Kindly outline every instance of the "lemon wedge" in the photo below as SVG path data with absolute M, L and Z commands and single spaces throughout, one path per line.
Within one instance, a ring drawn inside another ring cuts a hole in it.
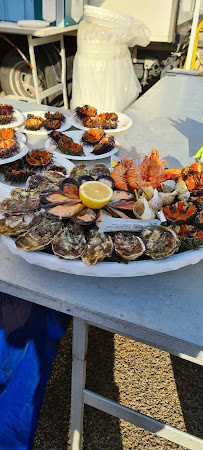
M 95 209 L 99 209 L 105 206 L 111 199 L 113 194 L 113 190 L 108 186 L 100 182 L 96 181 L 88 181 L 86 182 L 81 184 L 80 188 L 79 189 L 79 195 L 81 200 L 84 205 L 90 208 Z

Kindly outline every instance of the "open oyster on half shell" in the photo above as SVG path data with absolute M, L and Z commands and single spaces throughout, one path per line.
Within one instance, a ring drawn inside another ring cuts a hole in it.
M 116 232 L 115 235 L 115 239 L 114 243 L 115 247 L 115 252 L 124 259 L 129 261 L 137 259 L 137 258 L 143 254 L 145 250 L 145 246 L 142 240 L 137 236 L 131 232 Z
M 27 214 L 32 213 L 40 209 L 40 204 L 39 200 L 35 199 L 25 198 L 26 199 L 16 200 L 11 198 L 7 198 L 0 202 L 0 213 L 6 216 L 17 215 Z
M 61 222 L 43 217 L 40 217 L 40 221 L 35 225 L 34 225 L 25 233 L 17 238 L 15 242 L 16 246 L 22 250 L 27 251 L 33 251 L 45 249 L 53 241 L 54 237 L 62 228 Z
M 106 258 L 111 257 L 113 250 L 113 242 L 111 238 L 108 234 L 102 233 L 101 234 L 95 230 L 91 230 L 89 235 L 88 244 L 84 253 L 82 257 L 82 260 L 85 264 L 90 265 L 94 265 L 98 262 L 102 261 Z
M 24 214 L 22 215 L 12 215 L 4 218 L 0 220 L 0 234 L 8 235 L 14 237 L 19 236 L 19 235 L 24 233 L 30 227 L 31 223 L 35 216 L 32 214 L 28 215 Z
M 55 236 L 52 245 L 52 249 L 54 254 L 62 258 L 70 260 L 74 260 L 82 257 L 86 247 L 86 240 L 84 232 L 81 226 L 77 224 L 69 223 L 67 227 L 66 227 Z
M 175 232 L 170 229 L 166 227 L 160 226 L 155 227 L 151 226 L 146 228 L 141 232 L 140 237 L 143 241 L 146 249 L 145 254 L 149 256 L 153 259 L 160 259 L 165 258 L 172 255 L 178 251 L 180 242 Z

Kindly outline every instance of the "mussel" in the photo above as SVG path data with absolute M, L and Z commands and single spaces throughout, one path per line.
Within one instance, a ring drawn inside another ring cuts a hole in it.
M 83 175 L 79 177 L 78 180 L 78 184 L 79 186 L 85 182 L 90 181 L 95 181 L 95 180 L 92 176 L 88 175 Z
M 100 175 L 97 179 L 96 181 L 98 181 L 102 183 L 107 185 L 108 186 L 113 189 L 115 184 L 115 183 L 114 179 L 110 176 L 106 175 Z
M 73 178 L 66 178 L 62 183 L 60 186 L 60 190 L 64 192 L 66 192 L 70 194 L 73 194 L 79 197 L 79 192 L 78 185 L 77 181 Z
M 89 225 L 95 222 L 97 218 L 97 211 L 96 213 L 93 209 L 85 207 L 85 208 L 80 211 L 71 218 L 72 221 L 81 225 Z
M 43 206 L 42 210 L 44 214 L 48 217 L 52 219 L 56 219 L 60 220 L 67 219 L 73 216 L 78 212 L 84 208 L 84 205 L 80 202 L 73 201 L 68 203 L 67 202 L 59 204 L 48 204 L 44 206 Z
M 76 202 L 80 201 L 79 197 L 77 195 L 70 193 L 62 191 L 43 191 L 40 195 L 40 201 L 42 204 L 46 204 L 50 203 L 55 204 L 64 203 Z

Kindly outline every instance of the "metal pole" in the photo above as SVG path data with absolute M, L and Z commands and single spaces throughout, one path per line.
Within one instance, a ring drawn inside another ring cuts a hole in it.
M 191 66 L 192 56 L 195 39 L 196 31 L 198 24 L 200 7 L 201 3 L 201 0 L 196 0 L 194 10 L 192 26 L 191 31 L 189 44 L 188 49 L 186 66 L 186 70 L 190 70 Z
M 37 73 L 37 69 L 35 55 L 34 48 L 32 44 L 32 36 L 30 35 L 28 35 L 28 43 L 30 58 L 31 64 L 33 67 L 32 73 L 33 77 L 35 91 L 37 103 L 40 104 L 41 104 L 41 101 L 39 95 L 39 91 L 38 89 L 39 85 Z

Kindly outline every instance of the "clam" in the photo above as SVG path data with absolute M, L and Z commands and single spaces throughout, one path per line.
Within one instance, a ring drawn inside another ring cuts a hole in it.
M 49 246 L 49 244 L 53 241 L 54 237 L 62 228 L 61 222 L 55 220 L 51 220 L 47 218 L 41 218 L 40 222 L 33 226 L 25 233 L 17 238 L 15 243 L 18 248 L 25 251 L 32 251 L 41 250 Z
M 34 218 L 34 214 L 27 215 L 23 214 L 24 215 L 12 215 L 0 220 L 0 234 L 8 235 L 13 237 L 18 236 L 26 231 L 29 227 L 31 223 Z
M 83 163 L 83 164 L 76 165 L 71 171 L 70 173 L 70 177 L 73 178 L 77 181 L 80 176 L 84 175 L 88 175 L 87 165 Z
M 182 201 L 188 201 L 190 197 L 190 193 L 184 180 L 180 178 L 179 179 L 175 186 L 175 191 L 176 189 L 178 199 Z
M 65 259 L 74 260 L 82 257 L 86 247 L 86 242 L 85 235 L 83 230 L 80 226 L 76 224 L 71 223 L 61 231 L 54 237 L 52 245 L 52 249 L 54 254 L 60 257 Z
M 150 220 L 155 218 L 156 216 L 155 212 L 151 209 L 145 197 L 143 197 L 139 199 L 135 202 L 133 210 L 133 212 L 136 218 L 142 220 Z
M 179 250 L 179 239 L 174 231 L 166 227 L 161 226 L 155 227 L 150 226 L 146 228 L 141 232 L 140 237 L 143 241 L 146 248 L 145 254 L 149 256 L 153 259 L 160 259 L 165 258 L 172 255 Z
M 56 219 L 60 220 L 67 219 L 73 216 L 78 212 L 84 208 L 84 205 L 80 202 L 73 201 L 68 203 L 54 204 L 48 204 L 44 206 L 43 206 L 42 210 L 44 214 L 48 217 L 52 219 Z
M 102 261 L 106 258 L 111 257 L 113 250 L 113 242 L 110 236 L 107 234 L 96 232 L 98 231 L 91 230 L 90 233 L 87 246 L 85 251 L 82 257 L 82 260 L 85 264 L 90 265 L 94 265 L 98 262 Z
M 175 189 L 173 192 L 167 193 L 163 192 L 159 192 L 159 195 L 163 203 L 163 205 L 167 205 L 171 204 L 174 200 L 177 194 L 177 192 Z
M 89 171 L 89 174 L 96 179 L 101 175 L 105 175 L 109 176 L 110 175 L 110 171 L 106 165 L 102 163 L 97 163 L 99 164 L 95 164 Z
M 40 209 L 40 204 L 39 200 L 33 199 L 27 198 L 29 199 L 15 200 L 8 198 L 7 198 L 0 202 L 0 213 L 7 216 L 14 215 L 19 215 L 33 213 L 38 210 Z
M 115 249 L 116 253 L 124 259 L 129 261 L 134 260 L 141 256 L 144 252 L 145 250 L 145 246 L 142 240 L 137 236 L 130 232 L 116 232 L 115 235 L 115 243 L 114 241 Z
M 68 177 L 67 176 L 60 172 L 52 170 L 47 170 L 49 171 L 43 171 L 43 175 L 50 181 L 60 186 L 63 181 L 64 180 Z
M 71 219 L 73 222 L 82 225 L 89 225 L 95 222 L 97 217 L 97 214 L 93 209 L 89 208 L 83 208 L 79 213 L 75 214 Z
M 159 194 L 156 188 L 154 190 L 154 194 L 150 201 L 148 202 L 149 206 L 155 213 L 158 212 L 163 205 L 163 202 L 159 195 Z
M 161 182 L 161 187 L 162 191 L 166 193 L 170 193 L 174 191 L 175 190 L 175 186 L 176 184 L 174 180 L 167 180 L 163 182 Z

